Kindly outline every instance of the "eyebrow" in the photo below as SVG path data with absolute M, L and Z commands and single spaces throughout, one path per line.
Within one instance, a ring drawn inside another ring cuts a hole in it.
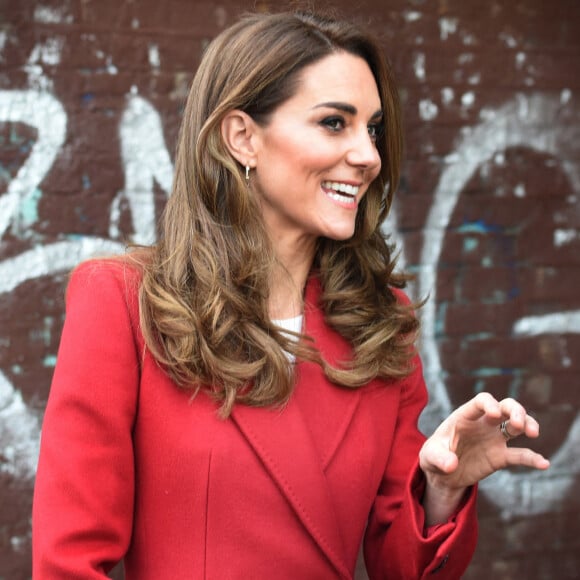
M 333 108 L 344 112 L 348 114 L 353 116 L 357 114 L 357 109 L 352 105 L 346 103 L 340 102 L 325 102 L 319 104 L 314 107 L 314 109 L 321 108 Z M 382 109 L 378 109 L 371 117 L 372 120 L 383 117 L 383 113 Z

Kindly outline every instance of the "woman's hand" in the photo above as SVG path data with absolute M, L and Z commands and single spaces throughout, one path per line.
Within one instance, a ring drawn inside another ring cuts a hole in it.
M 500 469 L 512 466 L 523 466 L 542 470 L 549 468 L 549 461 L 531 449 L 508 446 L 507 440 L 522 435 L 535 439 L 539 434 L 539 425 L 535 419 L 528 415 L 522 405 L 510 398 L 498 401 L 488 393 L 481 393 L 457 409 L 444 421 L 424 444 L 419 455 L 420 466 L 426 476 L 427 484 L 424 502 L 428 526 L 448 518 L 459 502 L 465 489 Z M 506 421 L 503 433 L 500 425 Z

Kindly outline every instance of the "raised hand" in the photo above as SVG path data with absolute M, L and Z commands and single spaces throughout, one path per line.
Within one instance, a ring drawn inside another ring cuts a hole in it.
M 523 466 L 542 470 L 549 468 L 549 461 L 539 454 L 526 447 L 507 446 L 508 440 L 523 435 L 533 439 L 539 436 L 539 424 L 516 400 L 509 398 L 498 401 L 488 393 L 481 393 L 454 411 L 437 429 L 422 447 L 419 457 L 420 465 L 427 479 L 427 486 L 424 503 L 429 523 L 435 523 L 449 516 L 459 501 L 465 489 L 500 469 L 512 466 Z

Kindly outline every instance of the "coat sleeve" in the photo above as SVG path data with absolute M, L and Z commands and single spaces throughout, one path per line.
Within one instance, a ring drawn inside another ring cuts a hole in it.
M 417 429 L 418 418 L 427 401 L 427 394 L 422 373 L 420 359 L 416 356 L 414 372 L 402 384 L 398 418 L 389 460 L 370 517 L 365 537 L 364 553 L 368 574 L 371 580 L 385 579 L 392 580 L 425 579 L 436 573 L 435 578 L 453 580 L 460 578 L 467 566 L 475 549 L 477 534 L 476 505 L 476 488 L 471 488 L 456 513 L 445 523 L 424 530 L 424 513 L 421 502 L 425 484 L 424 476 L 418 465 L 418 454 L 425 437 Z
M 33 576 L 35 580 L 60 580 L 64 578 L 103 579 L 108 571 L 123 557 L 130 543 L 134 495 L 134 468 L 132 434 L 139 384 L 139 359 L 129 302 L 137 300 L 127 293 L 127 267 L 121 263 L 92 261 L 82 265 L 72 274 L 67 293 L 66 316 L 55 371 L 43 422 L 40 455 L 34 493 L 33 514 Z

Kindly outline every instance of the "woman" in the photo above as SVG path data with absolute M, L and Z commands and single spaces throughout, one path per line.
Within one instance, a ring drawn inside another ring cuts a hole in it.
M 426 442 L 416 427 L 427 393 L 414 347 L 418 324 L 403 292 L 406 277 L 394 273 L 394 258 L 380 231 L 399 177 L 401 133 L 396 87 L 378 44 L 352 25 L 307 14 L 250 15 L 219 35 L 207 50 L 190 90 L 179 140 L 173 191 L 164 215 L 159 245 L 137 250 L 124 259 L 88 262 L 74 272 L 67 295 L 67 317 L 44 423 L 33 516 L 34 577 L 39 580 L 58 578 L 103 578 L 114 564 L 124 559 L 127 579 L 238 578 L 315 579 L 352 578 L 362 538 L 370 578 L 459 578 L 469 562 L 475 543 L 475 483 L 496 470 L 516 464 L 545 470 L 549 462 L 531 450 L 508 448 L 505 440 L 516 435 L 538 436 L 538 423 L 514 400 L 498 401 L 483 393 L 456 410 Z

